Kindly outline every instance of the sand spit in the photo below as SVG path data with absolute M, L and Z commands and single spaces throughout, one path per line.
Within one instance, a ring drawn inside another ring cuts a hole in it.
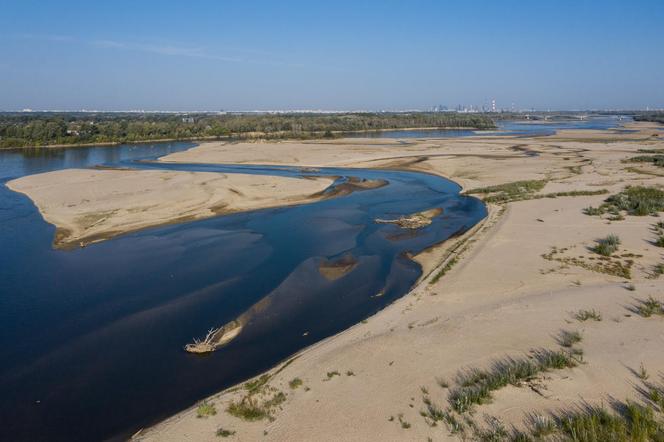
M 352 255 L 346 255 L 336 260 L 322 260 L 318 267 L 319 272 L 329 281 L 334 281 L 344 276 L 354 270 L 358 262 Z
M 192 343 L 186 344 L 184 348 L 186 352 L 200 354 L 209 353 L 214 351 L 230 342 L 238 336 L 249 322 L 258 314 L 259 314 L 269 307 L 272 302 L 272 297 L 268 295 L 253 305 L 235 319 L 230 321 L 222 326 L 217 328 L 211 328 L 203 339 L 194 338 Z
M 396 219 L 375 219 L 375 222 L 381 224 L 394 224 L 405 229 L 419 229 L 427 226 L 431 224 L 433 219 L 438 216 L 443 212 L 443 208 L 436 208 L 402 216 Z
M 475 436 L 471 421 L 479 430 L 497 428 L 528 430 L 528 417 L 539 416 L 544 420 L 554 412 L 587 404 L 600 406 L 630 399 L 646 405 L 648 390 L 664 383 L 660 367 L 664 367 L 664 317 L 658 313 L 645 315 L 648 297 L 664 303 L 664 279 L 659 276 L 663 250 L 654 244 L 659 234 L 654 225 L 660 218 L 649 216 L 616 215 L 588 216 L 583 209 L 598 205 L 608 196 L 583 194 L 605 188 L 612 195 L 631 185 L 664 187 L 664 171 L 652 165 L 623 162 L 643 149 L 664 149 L 664 140 L 652 136 L 652 125 L 636 125 L 637 133 L 571 131 L 560 137 L 517 138 L 493 137 L 417 141 L 349 140 L 308 143 L 256 143 L 239 149 L 238 145 L 210 143 L 184 153 L 188 160 L 256 162 L 314 167 L 335 166 L 407 168 L 450 177 L 468 189 L 500 185 L 522 180 L 541 180 L 544 185 L 514 201 L 490 206 L 490 217 L 474 230 L 415 257 L 431 270 L 410 293 L 367 320 L 304 351 L 252 383 L 250 388 L 232 388 L 207 399 L 219 412 L 214 416 L 198 420 L 195 406 L 143 432 L 137 439 L 148 441 L 215 441 L 218 429 L 232 430 L 229 440 L 321 441 L 346 440 L 458 440 Z M 473 369 L 489 370 L 507 357 L 532 360 L 544 350 L 572 355 L 577 362 L 534 374 L 528 381 L 511 383 L 491 393 L 491 402 L 472 406 L 472 413 L 455 411 L 453 397 L 460 391 L 459 376 Z M 591 250 L 598 240 L 611 234 L 620 237 L 618 249 L 610 259 L 631 267 L 628 276 L 605 273 L 604 259 Z M 238 408 L 249 403 L 266 413 L 256 420 L 245 420 Z M 460 422 L 458 427 L 438 418 L 437 409 Z M 563 346 L 568 333 L 578 333 L 579 342 Z M 525 145 L 533 155 L 512 147 Z M 252 387 L 260 380 L 260 393 Z M 650 376 L 644 381 L 641 368 Z M 279 407 L 272 406 L 278 394 Z
M 325 177 L 310 177 L 306 179 L 242 174 L 221 174 L 217 173 L 144 170 L 69 169 L 28 176 L 8 182 L 7 186 L 12 190 L 23 193 L 33 200 L 46 221 L 56 226 L 55 247 L 61 248 L 82 246 L 124 233 L 158 225 L 198 219 L 235 212 L 311 202 L 323 198 L 323 191 L 332 185 L 333 179 Z

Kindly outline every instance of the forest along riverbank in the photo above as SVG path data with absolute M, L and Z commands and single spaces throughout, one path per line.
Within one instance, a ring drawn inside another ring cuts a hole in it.
M 205 396 L 260 373 L 299 350 L 365 319 L 406 293 L 420 275 L 420 267 L 407 257 L 474 225 L 487 213 L 478 199 L 458 195 L 459 186 L 436 176 L 411 172 L 337 168 L 311 169 L 276 167 L 130 162 L 156 158 L 166 150 L 178 151 L 185 146 L 157 146 L 104 147 L 104 164 L 114 168 L 137 167 L 148 173 L 252 174 L 259 180 L 269 176 L 292 179 L 306 175 L 313 182 L 333 176 L 343 195 L 308 204 L 247 212 L 142 230 L 72 250 L 53 250 L 54 227 L 43 220 L 34 204 L 25 196 L 0 186 L 1 243 L 8 245 L 0 255 L 1 272 L 0 403 L 9 423 L 0 430 L 0 438 L 16 440 L 62 439 L 67 441 L 98 439 L 114 435 L 128 436 L 139 428 L 186 407 Z M 13 168 L 6 178 L 17 178 L 29 171 L 44 172 L 65 166 L 97 164 L 88 158 L 100 152 L 76 148 L 76 153 L 66 150 L 36 158 L 11 159 Z M 243 330 L 230 342 L 204 358 L 184 353 L 183 346 L 207 331 L 243 316 Z M 443 209 L 428 225 L 405 236 L 398 225 L 374 223 L 374 219 L 391 219 L 433 208 Z M 365 183 L 390 183 L 380 187 Z

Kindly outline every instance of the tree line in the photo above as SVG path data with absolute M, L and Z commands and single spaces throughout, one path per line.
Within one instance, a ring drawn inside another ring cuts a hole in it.
M 638 114 L 633 117 L 635 121 L 657 122 L 663 124 L 664 124 L 664 112 L 648 112 L 644 113 Z
M 330 137 L 341 132 L 354 132 L 410 128 L 461 128 L 486 129 L 495 127 L 493 121 L 486 115 L 449 113 L 415 112 L 411 113 L 350 113 L 328 114 L 192 114 L 82 113 L 0 113 L 0 148 L 98 143 L 127 143 L 154 140 L 174 139 L 178 140 L 221 137 L 308 138 Z

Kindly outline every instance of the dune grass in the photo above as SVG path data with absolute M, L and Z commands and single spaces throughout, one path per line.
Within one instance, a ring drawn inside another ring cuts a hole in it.
M 578 364 L 572 353 L 564 351 L 537 350 L 532 358 L 506 358 L 495 362 L 489 370 L 472 369 L 459 374 L 458 379 L 459 387 L 451 391 L 448 399 L 452 409 L 460 414 L 470 411 L 474 405 L 479 405 L 490 402 L 492 396 L 492 392 L 508 385 L 516 385 L 533 377 L 538 373 L 554 369 L 572 368 Z
M 619 237 L 617 235 L 611 234 L 603 238 L 596 241 L 597 244 L 592 248 L 592 251 L 600 255 L 605 256 L 610 256 L 617 251 L 620 241 Z
M 257 421 L 268 417 L 268 412 L 264 407 L 260 405 L 256 399 L 251 396 L 245 396 L 239 401 L 231 402 L 227 409 L 227 412 L 232 415 L 246 421 Z
M 259 377 L 250 381 L 246 382 L 243 386 L 246 392 L 239 400 L 235 400 L 230 403 L 226 410 L 230 415 L 234 416 L 246 421 L 258 421 L 267 418 L 273 419 L 272 415 L 273 409 L 286 401 L 286 394 L 273 387 L 268 385 L 271 376 L 268 374 L 264 374 Z M 282 369 L 292 362 L 293 359 L 281 368 Z M 265 398 L 270 394 L 269 398 Z
M 556 419 L 558 432 L 572 440 L 587 441 L 651 441 L 664 440 L 664 429 L 655 417 L 652 407 L 643 406 L 632 402 L 627 402 L 624 406 L 623 415 L 609 413 L 605 408 L 589 407 L 582 411 L 570 412 L 559 415 Z
M 664 304 L 650 295 L 647 299 L 639 301 L 639 305 L 637 307 L 637 312 L 640 316 L 645 317 L 650 317 L 654 315 L 664 315 Z
M 578 331 L 574 331 L 562 330 L 558 338 L 558 341 L 560 345 L 566 348 L 570 348 L 574 345 L 582 341 L 582 336 Z
M 575 313 L 574 317 L 580 322 L 584 322 L 588 320 L 592 320 L 598 322 L 602 320 L 602 314 L 593 309 L 591 310 L 586 309 L 582 309 Z
M 214 404 L 204 400 L 198 406 L 196 412 L 198 418 L 206 418 L 217 414 L 216 408 Z
M 664 274 L 664 263 L 658 263 L 653 266 L 653 269 L 651 273 L 651 278 L 657 278 L 663 274 Z

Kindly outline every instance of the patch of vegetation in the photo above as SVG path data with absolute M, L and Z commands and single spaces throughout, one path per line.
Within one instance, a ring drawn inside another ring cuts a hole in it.
M 232 401 L 226 410 L 231 415 L 247 421 L 257 421 L 266 418 L 273 419 L 272 415 L 273 409 L 286 401 L 286 394 L 267 384 L 271 377 L 269 374 L 265 374 L 253 380 L 246 382 L 243 386 L 247 393 L 238 400 Z M 281 371 L 295 359 L 291 359 L 288 363 L 284 364 L 275 374 Z
M 639 301 L 639 305 L 637 307 L 637 313 L 643 317 L 650 317 L 653 315 L 664 315 L 664 304 L 651 296 L 648 299 Z
M 289 382 L 289 387 L 292 389 L 296 389 L 300 387 L 303 383 L 303 382 L 298 376 L 290 381 Z
M 458 261 L 458 258 L 455 256 L 450 259 L 447 262 L 433 277 L 430 281 L 430 284 L 434 284 L 448 272 L 449 272 Z
M 582 341 L 582 335 L 577 331 L 572 331 L 562 330 L 558 338 L 558 341 L 560 345 L 567 348 L 571 348 L 573 345 Z
M 216 436 L 225 438 L 233 435 L 237 432 L 235 431 L 229 430 L 222 428 L 218 428 L 216 432 Z
M 449 400 L 452 409 L 460 414 L 470 411 L 474 405 L 480 405 L 490 401 L 492 392 L 508 385 L 517 385 L 532 378 L 538 373 L 552 369 L 559 369 L 573 367 L 577 365 L 574 355 L 569 352 L 562 351 L 540 350 L 535 352 L 533 358 L 508 358 L 495 362 L 488 371 L 473 369 L 459 375 L 459 381 L 460 387 L 450 391 Z
M 590 262 L 582 257 L 575 257 L 563 256 L 561 255 L 569 249 L 563 248 L 552 247 L 549 253 L 541 254 L 542 258 L 551 261 L 555 261 L 567 265 L 574 265 L 592 271 L 620 277 L 622 278 L 631 279 L 631 269 L 634 263 L 633 259 L 625 259 L 624 262 L 620 259 L 615 257 L 608 257 L 602 256 L 598 261 Z
M 436 426 L 438 421 L 443 421 L 445 418 L 445 411 L 432 402 L 430 398 L 426 394 L 423 398 L 423 402 L 426 408 L 420 412 L 420 415 L 424 417 L 428 425 L 432 426 Z
M 489 424 L 491 425 L 487 428 L 475 428 L 474 437 L 481 442 L 499 442 L 506 441 L 509 436 L 508 432 L 504 425 L 495 419 Z
M 660 442 L 664 440 L 664 423 L 653 407 L 649 405 L 642 405 L 628 401 L 624 402 L 615 402 L 613 407 L 618 413 L 611 412 L 602 407 L 584 405 L 571 410 L 563 411 L 546 416 L 531 416 L 526 423 L 527 431 L 523 432 L 513 430 L 511 434 L 504 434 L 501 438 L 490 440 L 520 442 L 547 441 L 592 442 Z
M 664 263 L 659 263 L 655 265 L 654 265 L 651 273 L 650 276 L 653 280 L 664 274 Z
M 603 408 L 589 407 L 581 411 L 568 412 L 556 417 L 556 432 L 572 440 L 585 441 L 654 441 L 661 440 L 664 436 L 664 427 L 655 417 L 653 409 L 631 402 L 624 405 L 623 415 L 614 415 Z
M 588 206 L 582 210 L 583 213 L 590 216 L 597 216 L 601 215 L 605 213 L 605 210 L 600 207 L 596 207 Z
M 537 415 L 532 418 L 531 426 L 532 430 L 532 435 L 537 438 L 543 438 L 548 436 L 552 434 L 556 431 L 556 424 L 551 418 L 547 416 Z
M 647 112 L 640 113 L 633 116 L 635 121 L 639 121 L 656 122 L 664 124 L 664 112 L 652 111 L 645 111 Z
M 205 400 L 199 404 L 197 408 L 197 417 L 200 418 L 206 418 L 217 414 L 217 412 L 214 404 Z
M 267 374 L 262 374 L 259 378 L 249 381 L 244 384 L 244 388 L 251 394 L 259 392 L 267 383 L 271 377 Z
M 588 320 L 601 321 L 602 319 L 601 313 L 600 313 L 593 309 L 591 310 L 584 310 L 582 309 L 577 312 L 574 316 L 578 321 L 583 322 L 587 321 Z
M 268 411 L 258 403 L 258 400 L 251 396 L 245 396 L 238 402 L 231 402 L 227 409 L 227 412 L 232 415 L 246 421 L 257 421 L 268 417 Z
M 653 171 L 640 169 L 635 167 L 626 167 L 625 169 L 627 172 L 651 176 L 657 176 L 661 177 L 664 176 L 664 174 L 658 173 Z
M 279 405 L 280 405 L 286 401 L 286 394 L 280 391 L 279 391 L 270 399 L 265 401 L 263 404 L 263 407 L 269 410 L 270 409 Z
M 518 181 L 468 190 L 466 194 L 479 194 L 483 195 L 482 199 L 486 202 L 493 203 L 504 203 L 512 201 L 516 201 L 525 199 L 542 190 L 546 184 L 548 180 L 526 180 L 522 181 Z
M 630 158 L 625 161 L 629 162 L 633 162 L 650 163 L 658 167 L 664 167 L 664 155 L 659 154 L 655 155 L 643 155 Z
M 589 196 L 602 195 L 610 192 L 606 189 L 600 189 L 596 190 L 591 190 L 563 191 L 559 192 L 549 193 L 541 195 L 536 195 L 537 198 L 545 198 L 568 197 Z
M 654 405 L 658 407 L 660 412 L 664 414 L 664 387 L 651 384 L 647 384 L 647 397 Z
M 596 241 L 597 245 L 592 248 L 592 251 L 600 255 L 605 256 L 610 256 L 617 251 L 620 241 L 619 236 L 611 234 L 604 238 Z
M 398 420 L 402 429 L 407 429 L 411 428 L 411 424 L 405 420 L 404 421 L 403 415 L 401 412 L 398 416 Z
M 328 372 L 326 373 L 327 379 L 325 380 L 329 380 L 331 379 L 335 376 L 340 376 L 340 373 L 338 371 L 334 370 L 335 371 Z
M 641 363 L 637 375 L 641 380 L 647 380 L 649 377 L 649 375 L 643 363 Z
M 656 187 L 636 186 L 629 186 L 620 193 L 613 195 L 606 199 L 604 203 L 597 208 L 591 207 L 584 209 L 584 213 L 590 215 L 601 215 L 608 212 L 615 213 L 623 211 L 630 215 L 638 216 L 653 215 L 664 210 L 664 191 Z
M 447 427 L 451 434 L 459 434 L 463 435 L 465 432 L 465 427 L 463 422 L 459 421 L 456 416 L 448 411 L 445 411 L 443 419 Z

